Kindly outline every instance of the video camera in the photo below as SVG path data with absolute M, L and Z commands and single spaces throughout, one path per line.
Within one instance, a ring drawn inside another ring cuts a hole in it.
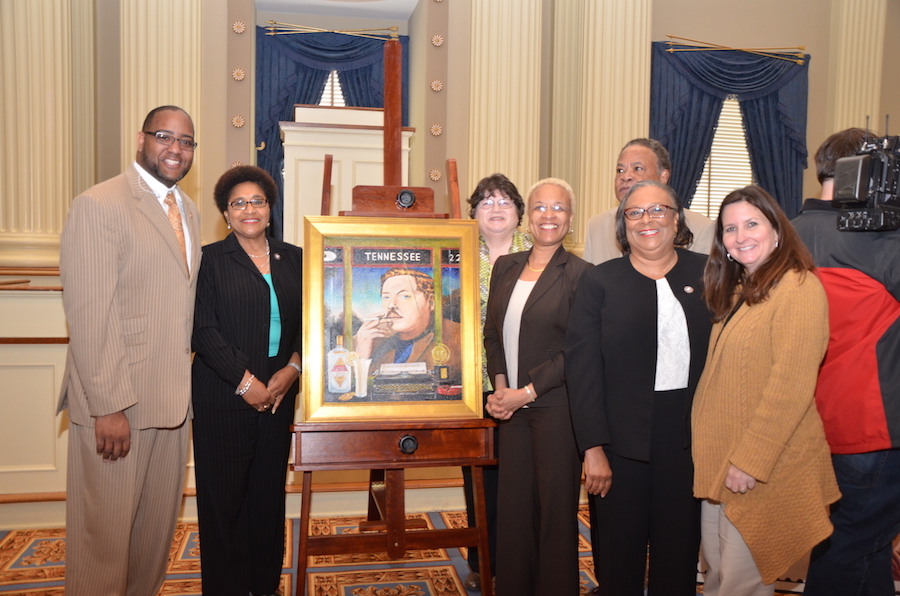
M 900 199 L 898 195 L 898 183 L 900 179 L 900 136 L 886 136 L 865 141 L 857 155 L 837 160 L 834 179 L 833 205 L 840 208 L 838 219 L 838 229 L 842 231 L 888 231 L 900 229 Z

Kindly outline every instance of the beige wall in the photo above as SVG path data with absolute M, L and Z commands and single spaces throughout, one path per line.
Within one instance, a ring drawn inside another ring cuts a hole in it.
M 253 25 L 271 19 L 329 28 L 364 28 L 396 24 L 411 37 L 410 124 L 418 130 L 412 141 L 410 184 L 434 187 L 439 210 L 446 210 L 446 179 L 436 183 L 427 178 L 431 169 L 445 170 L 447 156 L 458 160 L 462 195 L 467 196 L 473 184 L 467 169 L 470 151 L 479 142 L 470 131 L 472 93 L 503 93 L 515 98 L 523 90 L 504 87 L 500 81 L 508 64 L 497 65 L 498 82 L 492 89 L 470 89 L 472 40 L 470 36 L 473 0 L 420 3 L 408 23 L 356 18 L 256 13 L 253 0 L 228 0 L 225 12 L 221 0 L 199 0 L 199 76 L 199 108 L 194 108 L 199 144 L 194 168 L 184 185 L 201 206 L 203 243 L 220 239 L 226 232 L 212 202 L 212 188 L 219 175 L 234 162 L 255 163 L 253 136 Z M 734 46 L 803 45 L 811 55 L 808 144 L 811 154 L 829 131 L 829 89 L 834 85 L 831 54 L 834 27 L 832 6 L 858 0 L 653 0 L 651 22 L 653 40 L 664 40 L 666 33 Z M 92 62 L 92 69 L 78 68 L 74 83 L 76 92 L 84 71 L 93 73 L 94 104 L 82 93 L 76 93 L 71 110 L 72 127 L 88 126 L 96 140 L 94 151 L 74 151 L 69 166 L 56 175 L 72 170 L 71 194 L 120 172 L 134 154 L 134 136 L 140 124 L 124 112 L 123 79 L 134 78 L 133 68 L 123 64 L 123 3 L 118 0 L 66 0 L 74 11 L 71 59 L 75 65 Z M 900 0 L 887 0 L 882 71 L 878 93 L 880 109 L 873 117 L 872 126 L 882 132 L 886 113 L 900 119 L 900 82 L 895 57 L 900 55 Z M 541 96 L 538 176 L 559 175 L 553 166 L 553 144 L 571 136 L 552 126 L 554 76 L 550 50 L 542 52 Z M 579 36 L 582 32 L 552 21 L 560 8 L 575 0 L 542 0 L 541 46 L 550 48 L 553 35 Z M 0 177 L 13 182 L 15 188 L 41 188 L 34 171 L 8 162 L 0 165 Z M 32 230 L 19 228 L 11 233 L 22 235 L 22 265 L 30 262 L 29 242 L 38 234 L 57 233 L 37 222 Z M 76 18 L 85 5 L 94 5 L 94 54 L 79 43 L 92 37 Z M 805 175 L 805 195 L 815 194 L 817 188 L 811 168 Z M 233 21 L 242 19 L 249 30 L 240 36 L 230 30 Z M 252 73 L 241 83 L 230 78 L 234 67 Z M 428 86 L 434 77 L 444 81 L 444 90 L 436 95 Z M 232 116 L 243 115 L 248 124 L 240 130 L 230 125 Z M 431 46 L 430 37 L 437 32 L 446 40 L 441 49 Z M 433 138 L 429 131 L 432 124 L 442 125 L 443 135 Z M 502 22 L 490 29 L 498 35 L 510 35 Z M 58 199 L 38 193 L 31 198 L 36 203 Z M 15 75 L 4 71 L 5 79 L 16 85 Z M 627 88 L 627 82 L 618 80 L 607 83 Z M 3 6 L 16 6 L 23 0 L 11 0 Z M 534 180 L 519 180 L 525 188 Z M 590 192 L 605 193 L 605 189 L 590 188 Z
M 252 48 L 252 32 L 236 35 L 230 27 L 235 20 L 243 21 L 252 29 L 253 0 L 229 0 L 227 11 L 222 10 L 221 0 L 202 0 L 201 34 L 203 39 L 201 47 L 201 118 L 195 121 L 198 127 L 197 136 L 200 167 L 194 166 L 190 175 L 195 177 L 195 188 L 192 197 L 198 205 L 201 213 L 201 242 L 205 244 L 221 239 L 226 231 L 223 218 L 219 215 L 212 199 L 212 191 L 219 176 L 235 159 L 250 164 L 250 149 L 252 145 L 252 78 L 248 77 L 239 83 L 230 78 L 232 69 L 238 66 L 252 73 L 252 52 L 247 61 L 234 60 L 232 44 Z M 248 124 L 239 130 L 231 126 L 231 117 L 238 114 L 243 115 Z M 242 86 L 243 92 L 228 94 L 229 85 Z
M 893 135 L 900 135 L 900 65 L 898 61 L 900 57 L 900 0 L 888 0 L 882 69 L 880 112 L 876 122 L 872 125 L 880 134 L 885 134 L 884 125 L 886 115 L 891 116 L 891 123 L 887 132 Z
M 94 179 L 77 192 L 83 191 L 94 183 L 113 177 L 122 171 L 123 143 L 135 148 L 130 134 L 126 140 L 121 130 L 120 55 L 119 31 L 120 5 L 119 0 L 96 0 L 96 35 L 95 39 L 96 89 L 94 114 L 96 119 L 96 138 L 104 140 L 96 145 L 96 169 Z M 133 127 L 135 131 L 139 130 L 141 123 L 137 122 Z

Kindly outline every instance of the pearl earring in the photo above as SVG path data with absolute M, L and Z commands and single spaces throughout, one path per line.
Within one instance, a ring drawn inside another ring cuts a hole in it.
M 232 227 L 230 223 L 231 222 L 227 222 L 227 229 L 230 230 L 232 229 Z
M 733 259 L 731 255 L 729 255 L 731 254 L 726 252 L 726 256 L 729 261 L 733 261 Z

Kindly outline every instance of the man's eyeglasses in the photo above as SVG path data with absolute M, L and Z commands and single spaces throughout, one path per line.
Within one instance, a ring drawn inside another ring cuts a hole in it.
M 479 208 L 486 210 L 490 210 L 495 204 L 502 209 L 511 209 L 514 205 L 514 201 L 504 198 L 492 199 L 494 198 L 488 198 L 482 200 L 478 205 Z
M 261 208 L 266 205 L 267 205 L 268 201 L 264 199 L 254 199 L 248 200 L 241 199 L 230 202 L 229 205 L 232 209 L 238 211 L 245 210 L 248 205 L 253 205 L 253 207 L 257 209 Z
M 665 205 L 653 205 L 645 209 L 643 208 L 629 208 L 623 211 L 626 219 L 633 220 L 640 220 L 646 212 L 651 219 L 660 219 L 664 218 L 668 210 L 676 208 Z
M 157 143 L 164 146 L 170 146 L 177 141 L 181 149 L 187 151 L 194 151 L 198 144 L 191 139 L 177 139 L 174 135 L 161 131 L 141 131 L 145 134 L 152 135 L 155 137 Z

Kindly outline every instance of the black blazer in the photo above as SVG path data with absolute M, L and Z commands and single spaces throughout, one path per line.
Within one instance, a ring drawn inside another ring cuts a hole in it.
M 274 372 L 286 366 L 293 352 L 301 353 L 302 283 L 302 253 L 301 248 L 270 238 L 270 268 L 281 317 L 281 339 L 278 354 L 271 363 L 268 354 L 270 310 L 270 291 L 267 283 L 232 233 L 223 240 L 204 247 L 198 281 L 192 347 L 196 353 L 192 368 L 193 400 L 206 406 L 221 409 L 235 409 L 250 407 L 235 391 L 247 369 L 265 384 Z M 296 383 L 289 393 L 295 393 L 300 384 Z
M 565 373 L 563 346 L 570 309 L 580 277 L 593 265 L 569 253 L 561 246 L 556 252 L 537 281 L 525 304 L 520 329 L 518 387 L 532 383 L 538 397 L 530 407 L 563 406 L 566 402 Z M 484 333 L 488 373 L 492 382 L 497 374 L 506 374 L 506 358 L 502 340 L 503 326 L 510 297 L 531 253 L 527 251 L 500 256 L 495 263 L 492 272 Z
M 657 350 L 657 282 L 635 271 L 627 255 L 598 265 L 583 276 L 572 309 L 565 345 L 566 368 L 571 414 L 578 447 L 581 452 L 599 444 L 621 456 L 642 461 L 649 461 Z M 678 261 L 666 278 L 686 317 L 690 344 L 690 365 L 688 391 L 692 399 L 705 362 L 711 329 L 711 316 L 702 297 L 703 291 L 702 277 L 707 256 L 676 248 Z M 687 399 L 683 420 L 672 422 L 685 425 L 685 447 L 690 446 L 690 421 L 691 399 Z

